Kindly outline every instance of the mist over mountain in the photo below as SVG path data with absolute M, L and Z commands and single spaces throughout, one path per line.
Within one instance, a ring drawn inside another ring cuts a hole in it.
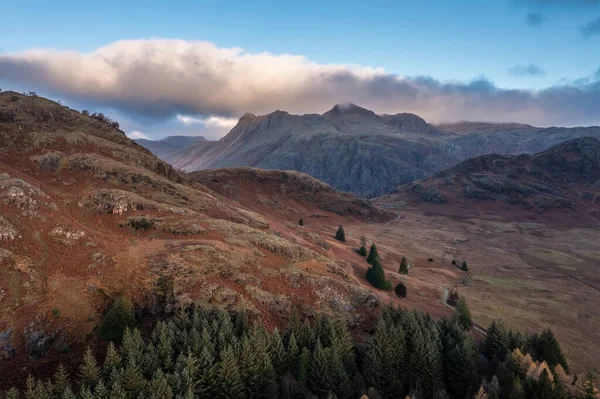
M 170 155 L 191 145 L 197 142 L 203 142 L 207 140 L 201 136 L 170 136 L 160 140 L 139 139 L 135 140 L 137 143 L 150 150 L 153 154 L 162 159 L 166 158 Z
M 567 128 L 557 127 L 541 128 L 517 123 L 503 124 L 465 122 L 435 126 L 413 114 L 380 115 L 354 104 L 339 104 L 323 114 L 294 115 L 279 110 L 269 114 L 258 116 L 248 113 L 241 117 L 237 125 L 224 137 L 216 142 L 198 142 L 163 158 L 175 167 L 187 171 L 230 167 L 247 166 L 269 169 L 295 170 L 308 174 L 329 184 L 336 188 L 369 198 L 392 192 L 398 186 L 430 176 L 434 173 L 455 165 L 468 158 L 492 153 L 505 155 L 526 153 L 533 154 L 570 139 L 586 136 L 600 138 L 600 127 L 585 127 Z

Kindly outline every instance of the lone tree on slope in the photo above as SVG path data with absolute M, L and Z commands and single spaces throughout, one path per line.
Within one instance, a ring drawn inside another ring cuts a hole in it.
M 346 242 L 345 233 L 342 225 L 340 225 L 336 233 L 335 238 L 337 240 L 341 242 Z
M 365 236 L 361 236 L 360 241 L 360 246 L 357 252 L 362 256 L 366 256 L 367 254 L 366 242 L 366 238 Z
M 367 258 L 367 262 L 372 265 L 376 264 L 375 263 L 379 258 L 379 257 L 376 245 L 377 244 L 373 243 L 370 248 L 369 254 Z
M 405 257 L 402 257 L 399 268 L 399 273 L 401 274 L 408 275 L 408 265 L 407 261 Z
M 395 293 L 397 297 L 401 298 L 405 298 L 407 295 L 407 289 L 404 283 L 399 281 L 395 288 Z

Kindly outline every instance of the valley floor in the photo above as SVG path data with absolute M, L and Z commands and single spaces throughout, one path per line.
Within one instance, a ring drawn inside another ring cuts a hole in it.
M 458 287 L 459 294 L 465 296 L 476 323 L 486 328 L 493 319 L 500 318 L 512 329 L 533 333 L 551 327 L 562 345 L 573 372 L 580 373 L 598 366 L 600 334 L 600 278 L 597 274 L 600 266 L 600 230 L 596 228 L 579 228 L 561 229 L 533 223 L 520 223 L 478 218 L 464 218 L 426 214 L 416 210 L 400 209 L 401 218 L 386 224 L 363 224 L 350 227 L 351 236 L 357 239 L 362 235 L 375 241 L 383 254 L 383 264 L 388 274 L 397 272 L 400 258 L 405 255 L 412 264 L 408 278 L 409 296 L 417 308 L 427 302 L 432 312 L 432 291 L 439 291 L 440 297 L 445 287 L 450 291 L 471 272 L 467 285 Z M 466 273 L 451 264 L 453 258 L 459 263 L 466 259 L 470 270 Z

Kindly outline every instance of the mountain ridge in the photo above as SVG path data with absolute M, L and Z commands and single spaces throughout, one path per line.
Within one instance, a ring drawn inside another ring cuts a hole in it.
M 587 136 L 600 138 L 600 127 L 564 128 L 554 127 L 542 128 L 521 124 L 493 124 L 477 122 L 464 122 L 454 125 L 433 125 L 414 114 L 378 115 L 371 111 L 353 104 L 339 104 L 323 114 L 292 115 L 282 110 L 259 116 L 246 113 L 228 134 L 216 142 L 194 144 L 164 159 L 177 168 L 188 172 L 207 169 L 247 166 L 266 169 L 295 170 L 306 173 L 339 189 L 369 198 L 392 192 L 396 186 L 422 179 L 471 157 L 493 153 L 504 154 L 535 153 L 572 138 Z

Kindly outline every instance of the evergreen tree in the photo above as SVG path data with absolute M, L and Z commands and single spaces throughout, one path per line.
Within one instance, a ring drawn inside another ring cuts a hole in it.
M 503 323 L 499 320 L 494 320 L 491 324 L 488 330 L 485 343 L 485 350 L 486 354 L 490 360 L 497 359 L 501 361 L 504 360 L 507 350 L 507 335 L 506 330 Z
M 120 368 L 122 360 L 120 355 L 116 347 L 113 342 L 110 342 L 107 348 L 107 351 L 103 367 L 104 376 L 106 377 L 110 376 L 113 370 Z
M 395 289 L 395 293 L 397 297 L 401 298 L 405 298 L 407 295 L 407 289 L 404 283 L 400 281 L 396 286 Z
M 469 271 L 469 269 L 466 261 L 463 261 L 461 265 L 461 269 L 464 271 Z
M 299 363 L 300 349 L 298 346 L 294 332 L 292 332 L 289 338 L 286 354 L 286 370 L 292 371 L 296 370 Z M 297 373 L 294 374 L 298 377 Z
M 60 396 L 68 388 L 70 388 L 70 378 L 61 362 L 58 367 L 54 377 L 53 391 L 56 395 Z
M 309 377 L 309 373 L 311 369 L 311 355 L 309 349 L 304 346 L 299 357 L 297 376 L 299 381 L 306 382 Z
M 217 384 L 216 391 L 217 397 L 225 399 L 232 399 L 243 398 L 243 386 L 238 365 L 236 359 L 234 351 L 231 347 L 226 347 L 221 352 L 221 358 L 218 365 L 218 371 L 216 376 L 217 380 Z
M 535 346 L 535 350 L 540 357 L 540 358 L 544 360 L 552 367 L 560 364 L 567 373 L 569 370 L 568 365 L 559 344 L 551 330 L 552 329 L 546 329 L 540 334 Z
M 308 379 L 308 385 L 312 392 L 321 397 L 327 397 L 328 393 L 331 391 L 333 383 L 332 376 L 332 365 L 330 361 L 329 350 L 323 348 L 320 339 L 317 339 L 316 347 L 312 354 L 310 364 Z
M 363 256 L 367 256 L 366 239 L 366 237 L 365 236 L 361 236 L 360 241 L 360 246 L 357 252 L 358 252 L 359 255 Z
M 405 257 L 402 257 L 399 268 L 399 273 L 402 274 L 407 275 L 408 273 L 408 263 Z
M 379 261 L 379 257 L 376 245 L 375 243 L 372 243 L 369 252 L 367 259 L 367 263 L 371 264 L 372 266 L 378 259 Z
M 123 372 L 122 379 L 122 388 L 131 396 L 137 396 L 145 387 L 147 382 L 144 377 L 140 368 L 139 364 L 135 362 L 134 358 L 130 358 Z
M 301 218 L 298 223 L 300 227 L 301 226 L 304 226 L 304 222 L 302 218 Z
M 385 278 L 385 273 L 381 263 L 377 260 L 373 266 L 368 269 L 366 277 L 370 284 L 375 287 L 379 289 L 386 290 L 391 290 L 391 285 Z
M 111 341 L 120 342 L 126 329 L 135 326 L 135 320 L 133 310 L 133 303 L 122 296 L 116 299 L 106 314 L 100 326 L 99 333 L 100 338 L 107 341 Z
M 465 330 L 471 329 L 472 321 L 470 311 L 468 307 L 465 299 L 461 296 L 458 301 L 456 307 L 456 316 L 459 323 Z
M 269 354 L 274 370 L 280 377 L 286 369 L 286 354 L 282 339 L 278 329 L 275 329 L 270 337 Z
M 346 242 L 345 233 L 342 225 L 340 225 L 335 235 L 335 239 L 341 242 Z
M 101 378 L 101 371 L 93 354 L 92 350 L 88 347 L 84 353 L 83 362 L 80 366 L 78 375 L 82 383 L 89 386 L 93 388 Z
M 173 393 L 168 381 L 161 369 L 159 367 L 156 371 L 153 377 L 148 386 L 149 399 L 173 399 Z
M 109 389 L 102 380 L 100 380 L 94 389 L 94 395 L 95 399 L 108 399 L 110 391 Z

